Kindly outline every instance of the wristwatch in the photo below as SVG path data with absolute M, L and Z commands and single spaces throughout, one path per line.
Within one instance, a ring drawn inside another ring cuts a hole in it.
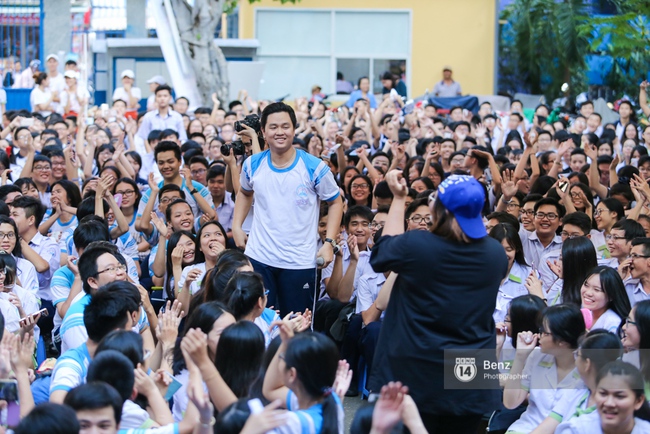
M 339 252 L 340 248 L 336 243 L 336 241 L 330 238 L 326 238 L 323 242 L 331 244 L 333 249 L 333 253 L 336 254 Z
M 501 198 L 501 200 L 504 204 L 508 205 L 512 203 L 512 197 L 510 200 L 506 201 L 503 195 Z
M 199 192 L 198 191 L 195 187 L 194 189 L 190 191 L 190 194 L 193 195 Z

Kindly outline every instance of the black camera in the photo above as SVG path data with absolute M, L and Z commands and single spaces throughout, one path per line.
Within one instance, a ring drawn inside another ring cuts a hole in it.
M 225 156 L 229 156 L 232 150 L 234 155 L 245 155 L 245 145 L 240 139 L 229 144 L 225 144 L 221 146 L 221 154 Z
M 260 119 L 258 115 L 252 114 L 247 116 L 241 121 L 236 121 L 234 124 L 234 130 L 237 132 L 241 132 L 245 128 L 241 125 L 243 124 L 253 129 L 258 133 L 261 131 Z

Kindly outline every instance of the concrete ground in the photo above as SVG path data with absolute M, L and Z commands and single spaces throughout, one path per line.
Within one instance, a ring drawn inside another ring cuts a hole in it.
M 349 433 L 350 427 L 355 414 L 358 409 L 363 406 L 367 405 L 367 401 L 361 399 L 360 395 L 356 397 L 346 397 L 343 402 L 344 409 L 345 413 L 345 433 Z

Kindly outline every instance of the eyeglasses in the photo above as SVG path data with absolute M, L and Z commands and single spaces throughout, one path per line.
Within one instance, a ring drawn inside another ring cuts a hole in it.
M 462 164 L 464 162 L 465 158 L 464 157 L 460 159 L 455 158 L 451 160 L 451 163 Z
M 2 277 L 6 277 L 8 271 L 6 267 L 2 267 L 4 268 L 0 268 L 0 276 Z
M 594 216 L 600 216 L 603 212 L 608 211 L 612 212 L 611 211 L 607 209 L 596 209 L 594 212 Z
M 625 237 L 623 236 L 607 235 L 606 234 L 605 239 L 609 241 L 610 240 L 614 240 L 616 241 L 625 239 Z
M 549 213 L 537 212 L 536 214 L 535 212 L 535 217 L 540 220 L 547 219 L 550 221 L 556 220 L 558 217 L 558 215 L 554 213 Z
M 571 197 L 572 198 L 576 199 L 580 198 L 580 193 L 572 193 L 574 192 L 570 193 Z
M 628 258 L 634 260 L 640 258 L 650 258 L 650 256 L 646 255 L 641 255 L 634 253 L 636 254 L 632 254 L 628 255 Z
M 580 355 L 580 350 L 578 349 L 574 350 L 573 353 L 574 359 L 582 358 L 581 353 Z
M 46 171 L 51 170 L 51 168 L 48 164 L 47 166 L 44 165 L 40 166 L 34 166 L 33 169 L 35 171 Z
M 133 195 L 135 192 L 135 190 L 126 190 L 124 191 L 116 191 L 116 194 L 120 194 L 124 196 L 124 197 Z
M 5 239 L 5 238 L 10 240 L 15 239 L 16 236 L 14 232 L 5 233 L 1 232 L 0 233 L 0 239 Z
M 520 210 L 521 215 L 532 216 L 535 214 L 534 210 L 529 210 L 524 209 Z
M 634 321 L 633 321 L 628 317 L 627 319 L 626 317 L 625 324 L 628 325 L 632 325 L 636 326 L 638 324 Z
M 206 169 L 198 169 L 190 172 L 192 176 L 198 176 L 202 175 L 206 173 Z
M 384 227 L 385 223 L 377 222 L 371 222 L 369 225 L 370 228 L 373 229 L 380 229 Z
M 583 234 L 573 233 L 569 233 L 565 231 L 562 231 L 560 235 L 564 238 L 572 239 L 584 236 Z
M 107 268 L 103 270 L 98 272 L 97 275 L 107 272 L 112 273 L 117 273 L 118 271 L 125 272 L 126 270 L 126 266 L 122 264 L 115 266 L 110 266 Z
M 351 187 L 352 190 L 361 189 L 363 189 L 364 190 L 369 188 L 369 184 L 365 183 L 363 184 L 352 184 Z
M 174 197 L 172 198 L 167 197 L 160 199 L 160 201 L 159 202 L 164 205 L 165 205 L 171 202 L 176 199 L 178 198 Z
M 539 333 L 540 337 L 543 335 L 551 335 L 551 333 L 546 331 L 545 330 L 543 327 L 540 327 L 538 330 L 538 335 Z
M 410 217 L 411 218 L 407 219 L 416 224 L 419 224 L 424 220 L 426 224 L 430 224 L 432 223 L 432 219 L 430 215 L 425 216 L 421 216 L 417 215 L 416 216 Z
M 516 203 L 510 203 L 508 204 L 507 204 L 506 208 L 510 210 L 512 209 L 521 207 L 522 206 Z

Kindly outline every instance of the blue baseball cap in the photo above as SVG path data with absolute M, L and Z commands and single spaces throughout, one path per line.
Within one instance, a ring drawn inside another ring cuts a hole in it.
M 446 209 L 454 215 L 464 233 L 470 238 L 475 239 L 485 237 L 487 233 L 482 219 L 481 212 L 484 206 L 485 200 L 485 191 L 483 186 L 472 176 L 460 175 L 452 175 L 443 181 L 438 188 L 437 200 L 440 200 Z

